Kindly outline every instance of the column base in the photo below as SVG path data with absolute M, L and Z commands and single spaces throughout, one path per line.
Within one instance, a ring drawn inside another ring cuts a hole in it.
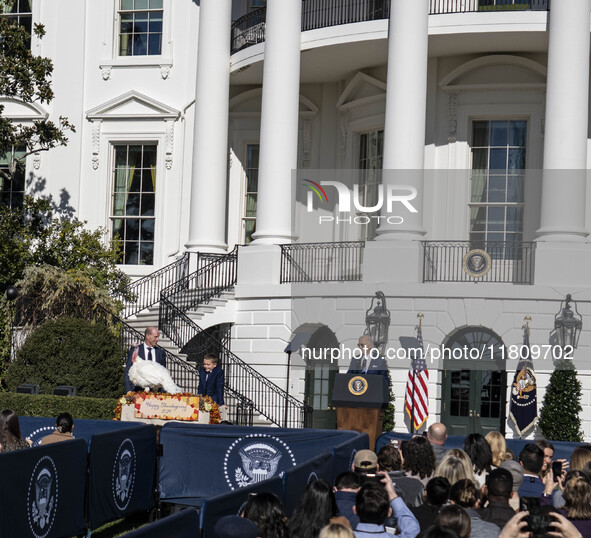
M 398 240 L 396 241 L 370 241 L 366 243 L 364 251 L 363 272 L 363 282 L 398 282 L 417 283 L 422 282 L 423 250 L 421 242 L 416 240 Z
M 566 243 L 554 241 L 540 241 L 536 243 L 535 260 L 535 285 L 542 285 L 566 287 L 589 286 L 589 268 L 591 264 L 591 243 L 575 242 Z

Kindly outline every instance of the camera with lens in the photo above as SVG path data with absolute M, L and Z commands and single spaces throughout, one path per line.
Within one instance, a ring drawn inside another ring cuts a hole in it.
M 529 515 L 524 519 L 528 526 L 522 530 L 526 532 L 531 532 L 535 535 L 540 534 L 545 534 L 551 530 L 550 527 L 551 517 L 547 510 L 540 507 L 540 497 L 520 497 L 520 511 L 528 511 Z

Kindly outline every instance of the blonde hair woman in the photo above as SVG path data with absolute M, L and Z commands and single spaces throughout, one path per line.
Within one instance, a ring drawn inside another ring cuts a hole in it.
M 507 451 L 506 442 L 504 436 L 500 432 L 496 431 L 490 431 L 485 437 L 491 449 L 493 457 L 493 461 L 492 462 L 495 467 L 500 467 L 501 464 L 508 459 L 507 455 Z
M 453 449 L 448 451 L 436 469 L 434 476 L 439 476 L 447 478 L 452 486 L 458 481 L 464 479 L 475 481 L 473 471 L 473 466 L 471 461 L 467 454 L 463 450 L 457 449 Z
M 352 530 L 344 525 L 337 523 L 331 523 L 320 530 L 319 538 L 356 538 Z

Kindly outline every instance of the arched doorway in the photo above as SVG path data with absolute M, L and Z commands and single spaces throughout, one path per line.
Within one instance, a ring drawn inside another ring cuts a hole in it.
M 333 331 L 326 326 L 320 326 L 311 336 L 306 346 L 311 350 L 310 357 L 306 359 L 305 387 L 305 402 L 313 408 L 312 425 L 315 428 L 331 429 L 336 428 L 336 412 L 332 404 L 332 392 L 335 376 L 338 371 L 338 363 L 331 364 L 330 353 L 324 351 L 333 348 L 339 348 L 339 343 Z
M 484 435 L 490 431 L 499 431 L 504 434 L 506 415 L 506 391 L 507 377 L 505 365 L 505 347 L 501 338 L 491 330 L 478 326 L 468 326 L 457 330 L 448 337 L 444 344 L 443 354 L 448 353 L 449 358 L 445 360 L 442 381 L 441 421 L 447 426 L 449 435 L 466 435 L 470 433 L 480 433 Z

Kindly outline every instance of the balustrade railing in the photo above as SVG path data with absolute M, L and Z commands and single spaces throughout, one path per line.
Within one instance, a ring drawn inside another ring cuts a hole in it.
M 187 392 L 197 394 L 199 378 L 197 368 L 164 349 L 166 356 L 166 365 L 175 383 Z M 229 418 L 235 425 L 253 425 L 253 403 L 243 395 L 238 393 L 231 387 L 225 386 L 225 399 L 231 402 L 230 409 L 231 413 Z M 122 355 L 125 359 L 130 348 L 144 341 L 143 335 L 116 316 L 104 311 L 104 316 L 109 316 L 113 325 L 117 328 Z
M 198 368 L 201 364 L 203 357 L 202 353 L 194 354 L 194 350 L 198 348 L 217 355 L 225 374 L 225 386 L 235 394 L 238 394 L 252 402 L 254 410 L 276 425 L 284 427 L 310 427 L 312 408 L 299 401 L 265 377 L 230 351 L 226 346 L 206 333 L 172 302 L 163 293 L 160 302 L 160 328 L 178 347 L 186 349 L 189 355 L 187 360 L 195 360 Z M 200 341 L 199 345 L 192 347 L 191 342 Z
M 129 317 L 143 310 L 152 306 L 158 302 L 160 297 L 160 291 L 187 276 L 188 272 L 190 254 L 186 251 L 182 257 L 168 265 L 132 283 L 128 288 L 129 294 L 135 297 L 135 301 L 124 301 L 124 307 L 123 314 L 125 318 Z
M 343 281 L 357 281 L 362 280 L 362 270 L 364 241 L 351 241 L 349 242 L 286 244 L 281 246 L 281 260 L 280 283 Z
M 497 241 L 474 242 L 466 241 L 424 241 L 423 282 L 490 282 L 520 284 L 532 284 L 534 277 L 534 264 L 535 242 Z M 488 257 L 472 252 L 470 257 L 466 255 L 475 249 L 479 249 L 487 253 Z
M 390 18 L 390 0 L 304 0 L 302 7 L 302 31 L 317 29 L 345 24 Z M 429 7 L 429 14 L 443 14 L 477 12 L 506 11 L 521 11 L 548 10 L 550 6 L 550 0 L 430 0 Z M 265 30 L 266 8 L 262 7 L 239 18 L 232 24 L 231 35 L 231 50 L 232 54 L 244 48 L 263 42 L 265 38 Z
M 200 305 L 208 303 L 211 298 L 219 296 L 223 291 L 231 289 L 236 283 L 237 273 L 238 245 L 230 253 L 224 254 L 199 254 L 197 270 L 192 273 L 181 278 L 167 287 L 161 290 L 161 296 L 165 296 L 184 312 L 197 309 Z

